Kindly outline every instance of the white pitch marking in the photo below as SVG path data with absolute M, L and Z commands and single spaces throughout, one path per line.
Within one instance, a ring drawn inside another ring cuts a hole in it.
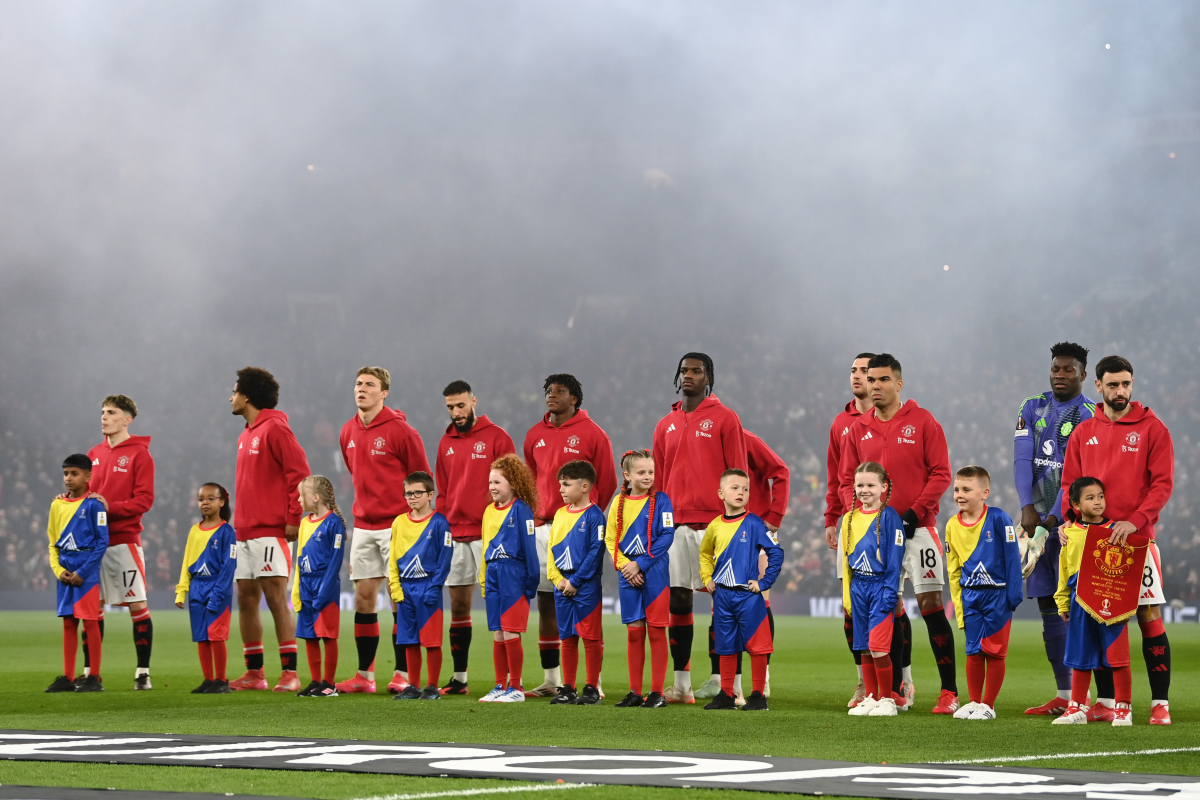
M 1200 752 L 1200 747 L 1185 747 L 1183 748 L 1160 748 L 1141 750 L 1107 751 L 1098 752 L 1019 756 L 933 762 L 927 763 L 948 765 L 959 764 L 994 764 L 999 765 L 1018 762 L 1097 757 L 1141 755 L 1152 755 L 1185 752 Z
M 536 784 L 512 787 L 471 789 L 454 791 L 384 795 L 367 798 L 358 798 L 355 800 L 421 800 L 425 798 L 459 797 L 481 795 L 560 790 L 595 787 L 595 784 L 581 783 L 568 783 L 566 784 Z

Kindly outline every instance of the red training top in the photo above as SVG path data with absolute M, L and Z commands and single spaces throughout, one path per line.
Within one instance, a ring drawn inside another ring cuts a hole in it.
M 887 422 L 879 421 L 874 408 L 857 418 L 842 441 L 839 488 L 844 508 L 849 508 L 853 498 L 854 474 L 859 464 L 869 461 L 881 463 L 892 482 L 888 505 L 902 514 L 911 509 L 917 516 L 921 527 L 936 528 L 941 497 L 952 484 L 952 473 L 944 431 L 932 414 L 910 399 L 905 401 L 894 417 Z
M 487 488 L 491 464 L 499 457 L 516 451 L 512 440 L 505 430 L 483 415 L 477 417 L 473 426 L 468 432 L 461 434 L 453 424 L 449 425 L 439 443 L 436 460 L 437 510 L 445 516 L 450 524 L 452 537 L 455 541 L 468 542 L 481 539 L 481 523 L 484 511 L 493 501 Z
M 591 496 L 592 502 L 604 509 L 618 489 L 614 455 L 610 438 L 590 417 L 587 411 L 580 409 L 558 428 L 551 423 L 549 412 L 529 430 L 524 443 L 524 459 L 534 475 L 539 496 L 539 509 L 534 512 L 539 525 L 550 524 L 557 510 L 564 505 L 559 490 L 557 471 L 566 463 L 573 460 L 586 460 L 592 464 L 597 474 L 597 481 Z
M 149 450 L 151 436 L 132 436 L 114 447 L 110 447 L 106 439 L 88 451 L 88 456 L 92 463 L 92 472 L 88 490 L 104 497 L 108 505 L 109 545 L 128 544 L 141 545 L 140 534 L 143 529 L 141 516 L 152 508 L 155 498 L 154 487 L 155 465 Z
M 431 472 L 420 435 L 406 420 L 404 413 L 384 406 L 366 427 L 357 413 L 343 425 L 340 435 L 340 445 L 344 461 L 352 478 L 355 494 L 352 510 L 354 527 L 370 530 L 389 529 L 396 518 L 410 510 L 403 496 L 403 480 L 414 471 Z
M 746 442 L 740 419 L 733 410 L 723 405 L 714 394 L 703 399 L 694 412 L 684 413 L 681 400 L 673 404 L 671 412 L 657 423 L 653 438 L 656 483 L 672 500 L 675 524 L 702 530 L 715 518 L 725 513 L 724 505 L 717 494 L 722 473 L 730 467 L 748 471 Z
M 275 409 L 265 409 L 260 411 L 253 424 L 247 425 L 239 437 L 235 485 L 234 527 L 238 541 L 283 536 L 285 526 L 298 526 L 301 514 L 298 492 L 298 484 L 311 474 L 305 453 L 288 425 L 287 415 Z
M 751 482 L 748 510 L 761 518 L 770 525 L 778 528 L 787 512 L 790 490 L 790 468 L 759 436 L 744 430 L 748 464 Z
M 1151 410 L 1136 402 L 1131 402 L 1129 411 L 1117 422 L 1110 421 L 1099 403 L 1093 417 L 1080 423 L 1069 439 L 1062 473 L 1063 509 L 1070 508 L 1069 489 L 1073 480 L 1084 476 L 1097 478 L 1105 485 L 1106 517 L 1117 521 L 1127 521 L 1135 525 L 1139 533 L 1153 539 L 1155 525 L 1173 490 L 1174 472 L 1173 442 L 1166 426 Z
M 835 526 L 838 519 L 846 510 L 842 502 L 840 490 L 840 458 L 843 438 L 849 433 L 850 427 L 861 414 L 854 400 L 851 400 L 842 412 L 837 415 L 831 426 L 827 454 L 827 484 L 825 522 L 826 527 Z

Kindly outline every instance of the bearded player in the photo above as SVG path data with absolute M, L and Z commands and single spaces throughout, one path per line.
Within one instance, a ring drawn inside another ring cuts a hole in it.
M 386 407 L 383 403 L 390 393 L 390 373 L 382 367 L 367 366 L 358 369 L 353 393 L 358 412 L 344 424 L 340 436 L 340 448 L 354 487 L 353 519 L 354 527 L 350 548 L 350 576 L 355 586 L 355 638 L 359 668 L 354 676 L 337 684 L 337 693 L 372 693 L 376 691 L 374 664 L 380 635 L 377 612 L 379 591 L 388 578 L 393 520 L 409 511 L 403 487 L 406 476 L 414 472 L 430 472 L 422 440 L 418 432 L 407 423 L 403 412 Z M 393 648 L 396 666 L 387 690 L 395 695 L 406 688 L 407 659 L 404 647 L 395 644 L 396 611 L 393 607 Z
M 1164 423 L 1148 408 L 1132 400 L 1133 368 L 1127 359 L 1112 354 L 1097 362 L 1095 384 L 1103 399 L 1092 418 L 1081 422 L 1068 442 L 1060 484 L 1068 489 L 1076 478 L 1087 476 L 1100 480 L 1105 487 L 1106 515 L 1115 522 L 1110 542 L 1122 545 L 1133 532 L 1150 538 L 1137 614 L 1152 698 L 1150 724 L 1171 725 L 1168 702 L 1171 673 L 1170 647 L 1159 607 L 1165 601 L 1159 552 L 1155 539 L 1155 528 L 1161 511 L 1173 492 L 1174 470 L 1173 441 Z
M 888 505 L 900 513 L 905 529 L 906 542 L 901 588 L 906 577 L 913 585 L 941 679 L 941 692 L 932 713 L 953 714 L 958 708 L 953 631 L 944 611 L 943 593 L 945 571 L 943 550 L 936 526 L 941 497 L 952 482 L 949 456 L 944 431 L 930 412 L 899 396 L 903 386 L 901 365 L 891 354 L 878 354 L 868 361 L 867 381 L 873 408 L 854 421 L 844 439 L 840 461 L 842 503 L 847 509 L 852 501 L 852 483 L 857 465 L 870 460 L 882 464 L 894 481 Z M 905 692 L 904 708 L 910 708 L 914 699 Z
M 135 674 L 135 690 L 150 690 L 152 686 L 149 671 L 153 639 L 153 627 L 147 603 L 144 554 L 140 538 L 142 517 L 154 504 L 155 463 L 148 449 L 152 437 L 131 435 L 127 430 L 138 413 L 133 399 L 123 395 L 112 395 L 102 400 L 101 425 L 104 441 L 87 452 L 92 464 L 89 490 L 107 509 L 109 544 L 100 566 L 100 593 L 104 604 L 127 607 L 131 616 L 137 664 Z M 85 659 L 85 672 L 90 671 L 90 657 Z M 102 608 L 99 631 L 103 634 Z
M 729 469 L 747 470 L 747 449 L 741 421 L 733 410 L 723 405 L 713 393 L 714 371 L 712 359 L 707 354 L 692 352 L 681 357 L 675 372 L 674 384 L 682 399 L 673 404 L 669 413 L 657 423 L 653 438 L 653 452 L 658 484 L 671 499 L 674 508 L 675 536 L 669 552 L 670 594 L 670 643 L 676 682 L 664 692 L 669 703 L 695 703 L 690 662 L 694 635 L 693 610 L 693 592 L 707 590 L 700 574 L 700 545 L 709 523 L 726 512 L 719 494 L 721 477 Z M 720 673 L 709 678 L 720 687 Z
M 1027 709 L 1025 714 L 1059 716 L 1065 712 L 1071 696 L 1072 669 L 1064 664 L 1067 639 L 1067 623 L 1061 619 L 1054 595 L 1057 590 L 1060 549 L 1058 529 L 1063 519 L 1061 482 L 1063 463 L 1069 440 L 1080 424 L 1093 416 L 1096 404 L 1082 394 L 1089 350 L 1075 343 L 1061 342 L 1051 346 L 1050 391 L 1026 399 L 1021 405 L 1014 435 L 1014 479 L 1021 506 L 1020 523 L 1029 539 L 1035 539 L 1040 527 L 1046 532 L 1044 549 L 1026 580 L 1026 597 L 1036 598 L 1042 621 L 1045 651 L 1055 678 L 1057 695 L 1045 704 Z M 1098 697 L 1113 698 L 1112 675 L 1110 670 L 1096 670 Z M 1105 707 L 1097 703 L 1096 711 L 1101 712 Z
M 582 460 L 590 462 L 596 470 L 597 476 L 591 500 L 603 509 L 608 506 L 617 489 L 616 464 L 610 438 L 582 407 L 582 386 L 572 374 L 555 374 L 547 377 L 543 386 L 547 412 L 528 432 L 523 446 L 524 458 L 535 478 L 540 506 L 536 511 L 536 541 L 541 577 L 537 591 L 539 620 L 539 648 L 545 677 L 543 684 L 528 692 L 528 696 L 553 696 L 561 684 L 560 642 L 554 598 L 554 588 L 547 576 L 546 561 L 553 519 L 557 510 L 565 505 L 559 492 L 558 470 L 568 462 Z
M 453 667 L 452 679 L 440 690 L 442 694 L 468 694 L 468 659 L 472 636 L 472 608 L 474 591 L 482 565 L 482 521 L 484 512 L 492 502 L 488 487 L 491 464 L 502 456 L 516 451 L 510 435 L 484 415 L 476 416 L 477 399 L 467 381 L 457 380 L 444 387 L 443 396 L 451 421 L 439 443 L 436 459 L 436 484 L 441 492 L 436 506 L 449 522 L 453 544 L 451 563 L 446 583 L 450 599 L 451 617 L 449 636 Z

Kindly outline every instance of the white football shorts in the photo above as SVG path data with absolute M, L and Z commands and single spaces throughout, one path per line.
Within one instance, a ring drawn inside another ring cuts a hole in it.
M 350 551 L 350 577 L 352 581 L 375 578 L 387 578 L 389 569 L 391 527 L 380 530 L 371 530 L 354 527 Z
M 139 545 L 128 543 L 113 545 L 107 549 L 102 557 L 100 575 L 101 596 L 104 603 L 113 606 L 146 601 L 146 586 L 143 548 Z
M 277 577 L 288 578 L 290 574 L 291 550 L 290 544 L 283 536 L 257 538 L 238 542 L 235 576 L 235 580 L 246 580 Z
M 451 564 L 445 586 L 475 586 L 478 582 L 479 572 L 482 561 L 483 548 L 481 539 L 468 542 L 454 541 Z

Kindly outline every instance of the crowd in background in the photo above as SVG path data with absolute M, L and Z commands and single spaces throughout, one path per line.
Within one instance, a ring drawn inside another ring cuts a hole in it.
M 844 366 L 806 366 L 803 347 L 789 353 L 772 340 L 748 334 L 716 361 L 716 394 L 739 413 L 746 428 L 760 435 L 791 466 L 791 501 L 779 535 L 787 556 L 776 591 L 818 596 L 839 595 L 832 555 L 824 541 L 825 454 L 831 420 L 849 399 L 848 368 L 857 348 L 846 349 Z M 1175 491 L 1157 527 L 1168 600 L 1200 601 L 1200 515 L 1190 482 L 1200 466 L 1200 411 L 1195 403 L 1198 387 L 1196 346 L 1200 319 L 1179 300 L 1179 313 L 1137 320 L 1142 335 L 1131 341 L 1123 328 L 1139 313 L 1136 307 L 1107 321 L 1090 319 L 1095 341 L 1079 340 L 1092 349 L 1090 365 L 1119 345 L 1135 365 L 1135 398 L 1152 407 L 1172 431 L 1176 455 Z M 1019 508 L 1012 477 L 1012 432 L 1021 400 L 1048 389 L 1049 340 L 1038 355 L 1019 357 L 1001 348 L 939 359 L 896 352 L 902 363 L 921 363 L 920 372 L 906 365 L 904 394 L 932 411 L 946 431 L 953 468 L 976 462 L 993 474 L 992 504 L 1018 516 Z M 94 435 L 79 440 L 67 436 L 59 420 L 45 417 L 36 400 L 8 384 L 0 398 L 4 427 L 0 444 L 0 572 L 5 590 L 46 588 L 50 583 L 45 530 L 49 502 L 61 489 L 60 461 L 71 452 L 83 452 L 99 441 L 99 401 L 107 392 L 132 391 L 120 386 L 80 392 L 77 414 L 94 421 Z M 151 446 L 157 469 L 155 505 L 144 519 L 147 578 L 151 590 L 170 590 L 177 580 L 187 531 L 197 519 L 194 496 L 202 481 L 216 480 L 232 490 L 239 419 L 231 416 L 225 394 L 215 395 L 200 413 L 184 415 L 166 437 L 137 419 L 130 432 L 154 436 Z M 654 425 L 675 398 L 671 384 L 675 361 L 636 347 L 634 336 L 549 370 L 574 372 L 584 386 L 584 407 L 611 436 L 616 453 L 649 445 Z M 338 447 L 339 428 L 355 411 L 350 394 L 357 364 L 344 364 L 317 383 L 283 386 L 280 404 L 307 453 L 312 471 L 332 477 L 342 509 L 350 510 L 353 490 Z M 494 364 L 464 375 L 480 398 L 479 410 L 506 429 L 520 448 L 526 432 L 543 414 L 542 383 L 545 376 L 530 365 Z M 439 385 L 407 383 L 399 364 L 383 364 L 393 370 L 393 387 L 387 405 L 401 408 L 422 435 L 431 464 L 448 421 Z M 1045 366 L 1036 380 L 1014 367 L 1039 358 Z M 952 514 L 949 492 L 942 501 L 942 522 Z M 1089 379 L 1084 393 L 1097 398 Z

